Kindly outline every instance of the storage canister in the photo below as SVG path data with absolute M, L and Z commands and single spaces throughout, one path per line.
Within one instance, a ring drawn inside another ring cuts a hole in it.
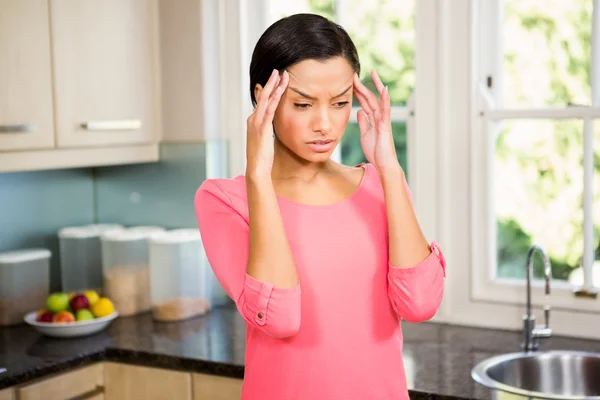
M 162 228 L 150 230 L 127 229 L 108 232 L 101 236 L 102 248 L 102 263 L 104 290 L 104 295 L 112 301 L 117 311 L 123 316 L 133 315 L 150 310 L 151 306 L 150 287 L 150 277 L 148 261 L 148 239 L 161 232 Z
M 44 309 L 48 295 L 49 297 L 50 282 L 49 278 L 50 272 L 50 267 L 49 263 L 51 255 L 50 251 L 46 249 L 23 249 L 0 253 L 0 325 L 4 326 L 22 323 L 24 315 L 29 312 Z
M 205 314 L 211 309 L 211 283 L 209 269 L 204 253 L 198 229 L 180 229 L 165 232 L 155 237 L 150 240 L 149 249 L 150 280 L 153 318 L 158 321 L 178 321 Z
M 61 283 L 62 291 L 67 292 L 73 292 L 89 290 L 95 290 L 102 294 L 103 285 L 101 245 L 100 236 L 108 231 L 119 230 L 123 229 L 123 226 L 116 224 L 98 224 L 96 225 L 91 225 L 68 227 L 61 229 L 58 234 L 59 242 L 59 249 L 61 272 Z

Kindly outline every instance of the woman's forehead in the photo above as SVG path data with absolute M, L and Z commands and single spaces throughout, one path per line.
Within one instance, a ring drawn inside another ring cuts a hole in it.
M 354 72 L 350 64 L 344 58 L 339 57 L 323 61 L 309 60 L 305 60 L 292 66 L 287 70 L 289 74 L 290 78 L 288 86 L 296 89 L 304 93 L 315 95 L 325 94 L 334 96 L 339 94 L 352 85 Z

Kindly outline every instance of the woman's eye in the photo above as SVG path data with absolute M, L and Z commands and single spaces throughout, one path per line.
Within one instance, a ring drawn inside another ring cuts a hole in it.
M 335 106 L 339 108 L 342 108 L 348 104 L 350 103 L 347 101 L 343 101 L 345 102 L 341 102 L 335 103 Z
M 295 103 L 294 106 L 300 109 L 306 109 L 311 106 L 309 105 L 311 104 L 303 103 Z

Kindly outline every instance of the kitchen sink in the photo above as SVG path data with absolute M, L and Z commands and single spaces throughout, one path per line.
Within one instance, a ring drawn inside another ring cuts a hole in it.
M 473 369 L 471 375 L 475 381 L 489 388 L 530 397 L 553 399 L 600 399 L 600 354 L 574 351 L 545 351 L 543 352 L 524 352 L 512 353 L 496 356 L 483 361 L 476 365 Z

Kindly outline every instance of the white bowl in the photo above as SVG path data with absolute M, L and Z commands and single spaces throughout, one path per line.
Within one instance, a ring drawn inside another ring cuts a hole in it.
M 36 321 L 38 311 L 34 311 L 25 315 L 24 320 L 26 323 L 32 326 L 40 332 L 48 336 L 64 338 L 86 336 L 96 333 L 104 329 L 118 316 L 118 312 L 116 311 L 107 316 L 91 320 L 71 322 L 69 323 L 58 323 L 40 322 Z

